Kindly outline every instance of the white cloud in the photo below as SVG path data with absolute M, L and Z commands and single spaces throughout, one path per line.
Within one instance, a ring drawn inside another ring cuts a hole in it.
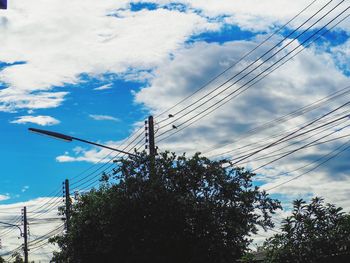
M 313 1 L 297 0 L 292 1 L 286 0 L 266 0 L 262 1 L 258 0 L 238 0 L 234 1 L 220 0 L 179 0 L 175 1 L 171 0 L 162 0 L 153 2 L 160 2 L 163 4 L 175 3 L 173 2 L 184 4 L 190 8 L 190 9 L 199 10 L 206 16 L 211 17 L 221 17 L 225 16 L 225 22 L 230 24 L 237 25 L 242 29 L 256 31 L 265 31 L 277 25 L 286 23 L 289 20 L 311 3 Z M 327 0 L 323 0 L 321 1 L 317 1 L 311 5 L 311 7 L 302 13 L 300 17 L 292 23 L 292 27 L 301 23 L 300 21 L 307 19 L 328 2 Z M 349 31 L 349 21 L 346 21 L 341 27 Z M 327 10 L 336 5 L 340 0 L 332 2 Z M 347 8 L 346 3 L 343 3 L 337 11 Z
M 93 89 L 95 90 L 103 90 L 112 89 L 112 84 L 107 84 L 96 88 Z
M 25 192 L 31 187 L 27 186 L 23 186 L 21 190 L 21 192 Z
M 0 195 L 0 201 L 3 201 L 11 199 L 9 198 L 11 197 L 7 194 L 3 195 Z
M 32 3 L 22 0 L 13 0 L 9 9 L 0 14 L 0 34 L 3 38 L 0 53 L 0 61 L 11 63 L 21 61 L 26 63 L 11 65 L 0 72 L 0 81 L 9 86 L 0 91 L 0 111 L 15 111 L 22 108 L 31 109 L 51 108 L 61 105 L 67 92 L 53 91 L 53 87 L 80 83 L 80 74 L 85 73 L 98 78 L 105 73 L 117 74 L 126 79 L 150 79 L 153 75 L 148 72 L 165 62 L 169 55 L 182 48 L 185 42 L 191 35 L 219 29 L 224 22 L 217 22 L 217 17 L 225 16 L 225 22 L 237 25 L 244 29 L 255 30 L 265 30 L 275 24 L 279 24 L 292 17 L 307 4 L 302 0 L 293 1 L 259 0 L 220 1 L 188 0 L 174 1 L 162 0 L 153 2 L 159 4 L 180 3 L 190 7 L 185 12 L 160 8 L 153 10 L 142 10 L 134 13 L 129 10 L 130 4 L 145 1 L 118 1 L 108 0 L 100 2 L 89 0 L 68 1 L 50 0 L 51 1 L 39 0 Z M 325 3 L 321 1 L 313 5 L 311 10 L 305 12 L 299 22 Z M 109 89 L 109 84 L 94 89 L 98 90 Z M 135 70 L 140 73 L 130 75 L 125 73 Z M 346 22 L 342 28 L 349 29 Z
M 103 163 L 109 162 L 112 157 L 116 155 L 117 154 L 112 152 L 112 151 L 96 149 L 90 149 L 92 150 L 87 150 L 80 152 L 75 152 L 75 156 L 67 155 L 61 155 L 56 157 L 56 161 L 63 163 L 66 162 L 90 162 L 94 163 L 105 162 Z M 106 145 L 110 147 L 115 147 L 119 146 L 114 143 L 112 144 L 107 142 L 103 144 Z M 111 157 L 105 158 L 108 154 Z
M 125 154 L 121 154 L 115 151 L 108 150 L 95 147 L 91 149 L 77 148 L 77 147 L 73 149 L 73 153 L 68 153 L 66 152 L 62 155 L 56 157 L 56 161 L 61 162 L 84 162 L 101 163 L 105 163 L 109 162 L 114 159 L 119 159 L 117 158 L 125 157 Z M 135 152 L 133 148 L 127 147 L 129 142 L 121 141 L 108 141 L 101 144 L 120 150 L 123 150 L 131 153 Z M 140 150 L 142 151 L 145 147 L 141 147 Z
M 57 98 L 47 97 L 46 103 L 41 103 L 43 99 L 40 95 L 52 92 L 53 86 L 58 87 L 67 83 L 74 84 L 79 83 L 79 74 L 86 73 L 98 77 L 105 73 L 121 74 L 131 68 L 148 69 L 155 67 L 172 52 L 181 46 L 192 34 L 218 28 L 217 24 L 210 23 L 204 18 L 194 13 L 184 13 L 174 10 L 157 9 L 132 12 L 127 9 L 129 1 L 116 1 L 110 0 L 99 2 L 88 0 L 69 1 L 49 0 L 40 0 L 32 3 L 22 0 L 13 0 L 9 9 L 1 14 L 0 34 L 2 38 L 0 54 L 0 61 L 11 63 L 17 61 L 24 61 L 24 64 L 19 64 L 8 67 L 0 72 L 0 81 L 4 82 L 9 87 L 0 91 L 0 110 L 9 110 L 13 111 L 19 108 L 44 108 L 55 107 L 61 104 L 66 93 L 51 93 Z
M 112 116 L 106 115 L 102 115 L 90 114 L 89 117 L 95 120 L 100 121 L 117 121 L 115 122 L 121 121 L 117 118 Z
M 37 124 L 43 126 L 50 126 L 55 125 L 60 123 L 60 121 L 50 116 L 44 116 L 38 115 L 40 116 L 33 116 L 29 115 L 27 116 L 23 116 L 17 117 L 17 119 L 10 122 L 12 123 L 19 124 L 23 124 L 32 123 Z

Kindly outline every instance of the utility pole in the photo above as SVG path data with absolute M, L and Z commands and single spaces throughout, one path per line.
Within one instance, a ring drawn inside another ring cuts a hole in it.
M 24 245 L 23 250 L 24 248 L 24 263 L 28 263 L 28 228 L 27 215 L 27 211 L 25 206 L 22 211 L 23 213 L 23 231 Z
M 156 152 L 155 146 L 154 129 L 154 123 L 153 116 L 149 116 L 148 118 L 149 134 L 149 156 L 150 154 L 151 158 L 155 158 Z
M 155 174 L 155 160 L 156 150 L 155 146 L 154 127 L 154 121 L 153 116 L 149 116 L 148 119 L 148 144 L 150 160 L 150 176 L 154 176 Z
M 65 203 L 65 207 L 66 225 L 66 230 L 68 233 L 69 229 L 70 220 L 71 212 L 71 201 L 70 196 L 69 181 L 67 178 L 64 183 L 64 187 Z

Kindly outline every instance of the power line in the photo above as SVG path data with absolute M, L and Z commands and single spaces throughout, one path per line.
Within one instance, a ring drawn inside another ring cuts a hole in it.
M 297 131 L 301 127 L 311 122 L 312 120 L 303 123 L 295 128 L 290 129 L 284 132 L 271 135 L 261 139 L 261 140 L 250 143 L 241 147 L 236 148 L 236 152 L 235 150 L 228 151 L 233 152 L 235 151 L 236 157 L 230 161 L 239 159 L 245 157 L 254 151 L 258 150 L 274 141 L 275 139 L 280 138 L 291 133 L 292 132 Z M 350 113 L 349 109 L 347 111 L 337 114 L 331 118 L 326 118 L 318 123 L 326 125 L 322 127 L 315 130 L 319 130 L 315 133 L 304 139 L 305 140 L 313 137 L 323 132 L 334 128 L 339 125 L 338 121 L 338 117 L 341 117 L 340 121 L 344 122 L 347 122 L 346 118 L 342 118 Z M 305 132 L 287 140 L 283 140 L 276 145 L 291 141 L 294 139 L 304 135 L 307 135 L 314 130 L 310 130 L 312 131 Z M 247 148 L 250 146 L 256 146 L 243 151 L 241 150 Z M 223 155 L 221 154 L 217 154 L 216 156 Z M 227 152 L 224 152 L 225 155 Z M 321 128 L 326 127 L 323 129 Z
M 74 179 L 76 179 L 81 175 L 96 166 L 96 164 L 94 164 L 82 173 L 70 179 L 73 181 L 72 186 L 79 183 L 79 182 L 83 181 L 86 177 L 80 179 L 74 182 Z M 121 154 L 119 153 L 117 153 L 105 163 L 100 167 L 96 169 L 91 173 L 88 176 L 100 170 L 113 160 Z M 121 150 L 126 151 L 133 143 L 143 135 L 142 131 L 140 134 L 139 134 Z M 101 159 L 98 163 L 99 163 L 107 159 L 113 152 L 113 151 Z M 134 136 L 129 136 L 126 140 L 117 147 L 122 147 L 123 143 L 125 143 Z M 142 129 L 142 128 L 143 127 L 139 128 L 135 134 L 139 133 Z M 138 143 L 140 142 L 139 140 Z
M 264 70 L 252 79 L 239 88 L 229 94 L 201 112 L 192 117 L 176 127 L 178 129 L 171 134 L 157 141 L 163 141 L 176 134 L 188 127 L 194 124 L 194 123 L 207 116 L 211 113 L 224 105 L 234 98 L 235 98 L 248 89 L 259 82 L 266 77 L 297 55 L 305 49 L 304 44 L 320 32 L 336 19 L 338 18 L 350 8 L 344 10 L 319 30 L 318 30 L 305 40 L 301 44 L 295 48 L 290 52 L 274 63 L 271 66 Z M 275 65 L 283 60 L 290 54 L 297 50 L 297 49 L 301 47 L 303 48 L 293 56 L 289 58 L 280 65 L 275 68 L 273 68 Z M 330 31 L 331 30 L 327 30 L 320 35 L 310 43 L 306 44 L 308 46 L 317 39 Z M 342 19 L 334 25 L 331 29 L 332 29 L 339 24 L 349 17 L 349 15 Z M 156 137 L 159 137 L 169 132 L 173 131 L 173 129 L 169 129 Z M 192 122 L 182 128 L 178 128 L 190 121 L 193 120 Z M 203 115 L 207 110 L 211 110 L 209 112 Z M 266 73 L 269 69 L 273 69 L 270 72 Z M 239 89 L 239 93 L 235 94 Z M 242 90 L 243 86 L 245 88 Z M 198 117 L 198 119 L 194 119 Z M 262 74 L 267 73 L 264 75 Z M 250 82 L 255 81 L 252 83 Z M 249 86 L 246 85 L 249 84 Z
M 233 141 L 224 145 L 217 145 L 207 150 L 202 154 L 207 154 L 212 152 L 216 150 L 233 144 L 243 139 L 251 136 L 257 133 L 268 129 L 273 127 L 277 124 L 280 124 L 301 116 L 307 113 L 317 109 L 328 104 L 334 100 L 346 96 L 350 91 L 350 86 L 337 91 L 329 95 L 300 108 L 289 113 L 264 123 L 244 132 L 243 134 Z M 219 154 L 211 155 L 211 157 L 215 157 L 221 155 L 234 151 L 232 150 Z
M 284 182 L 277 184 L 277 185 L 270 188 L 266 189 L 266 191 L 270 191 L 288 183 L 301 177 L 313 171 L 319 167 L 323 165 L 329 161 L 335 158 L 345 151 L 349 149 L 350 149 L 350 141 L 347 141 L 347 142 L 338 147 L 334 150 L 323 157 L 318 159 L 317 158 L 317 162 L 325 157 L 330 156 L 323 161 L 306 172 L 300 174 Z M 343 147 L 347 145 L 349 145 L 347 147 L 343 148 Z M 314 164 L 316 162 L 315 160 Z
M 271 55 L 257 66 L 256 66 L 237 80 L 210 98 L 200 104 L 181 116 L 176 118 L 165 125 L 161 126 L 160 129 L 161 129 L 177 121 L 191 113 L 193 111 L 201 107 L 227 90 L 235 84 L 242 80 L 253 72 L 255 71 L 282 51 L 290 45 L 297 39 L 303 35 L 332 12 L 346 0 L 343 0 L 335 6 L 310 26 L 286 44 L 272 55 Z M 241 70 L 233 76 L 217 87 L 197 100 L 174 114 L 173 115 L 175 116 L 198 103 L 219 89 L 223 87 L 235 78 L 237 77 L 253 66 L 255 64 L 261 60 L 267 55 L 281 44 L 301 28 L 305 25 L 313 18 L 326 8 L 333 0 L 331 0 L 323 6 L 316 12 L 310 17 L 285 37 L 275 45 L 252 62 L 248 64 L 245 68 Z M 235 92 L 236 92 L 240 89 L 236 89 Z M 178 127 L 182 125 L 181 123 Z M 160 136 L 165 133 L 162 133 Z
M 306 148 L 308 148 L 317 146 L 332 142 L 346 138 L 350 136 L 350 134 L 346 134 L 346 135 L 339 136 L 335 138 L 319 142 L 315 143 L 313 143 L 305 147 Z M 245 164 L 249 162 L 256 161 L 260 161 L 266 159 L 267 159 L 278 156 L 288 153 L 292 152 L 290 151 L 285 151 L 285 152 L 269 155 L 260 157 L 253 160 L 242 162 L 241 161 L 240 165 Z
M 254 159 L 249 159 L 243 162 L 239 162 L 239 166 L 245 164 L 249 162 L 262 160 L 281 155 L 280 150 L 284 150 L 296 144 L 300 144 L 300 143 L 325 132 L 326 131 L 338 126 L 339 124 L 337 123 L 335 124 L 325 128 L 324 130 L 321 130 L 307 137 L 302 140 L 293 142 L 289 145 L 283 146 L 278 149 L 273 150 L 273 154 L 271 155 L 266 154 L 260 157 L 258 157 Z M 252 152 L 258 149 L 262 149 L 260 148 L 264 146 L 260 146 L 249 150 L 242 153 L 239 153 L 238 157 L 236 157 L 232 159 L 230 159 L 231 162 L 244 157 L 248 155 Z M 334 134 L 337 133 L 342 129 L 346 129 L 344 128 L 349 126 L 346 126 L 335 130 L 335 131 L 330 132 Z M 313 144 L 310 146 L 315 146 L 320 144 Z M 289 153 L 289 149 L 288 151 L 285 151 L 285 153 Z M 285 142 L 281 142 L 281 143 L 288 142 L 290 141 L 283 141 Z M 344 122 L 348 122 L 347 120 Z M 306 135 L 307 133 L 303 134 Z
M 71 189 L 73 191 L 77 189 L 81 186 L 84 185 L 92 180 L 97 176 L 99 176 L 104 172 L 109 169 L 115 164 L 111 162 L 114 160 L 119 156 L 120 156 L 120 153 L 118 153 L 106 163 L 86 176 L 77 181 L 72 183 L 71 185 L 75 187 Z M 133 139 L 130 143 L 123 148 L 123 150 L 125 150 L 129 148 L 136 140 L 140 138 L 143 133 L 141 133 Z M 131 147 L 133 148 L 135 147 L 143 141 L 143 138 L 142 138 L 136 143 L 137 144 Z M 138 151 L 139 147 L 138 149 L 135 151 Z M 124 154 L 121 155 L 124 156 Z M 102 171 L 100 170 L 103 169 Z
M 233 163 L 235 164 L 248 158 L 254 155 L 271 147 L 287 139 L 291 136 L 296 135 L 293 138 L 297 137 L 303 134 L 296 134 L 300 131 L 301 131 L 317 122 L 344 107 L 350 104 L 350 102 L 346 102 L 346 103 L 327 113 L 307 124 L 303 126 L 295 131 L 290 133 L 262 148 L 246 156 L 235 162 Z M 310 131 L 315 130 L 335 122 L 336 121 L 350 117 L 348 116 L 350 115 L 345 115 L 335 120 L 322 125 L 312 129 L 313 130 Z
M 328 135 L 322 136 L 322 137 L 315 140 L 304 145 L 303 146 L 286 153 L 285 153 L 281 156 L 260 166 L 252 170 L 252 172 L 254 172 L 264 167 L 277 161 L 282 159 L 283 158 L 303 149 L 304 149 L 309 146 L 317 142 L 318 142 L 323 139 L 332 135 L 338 131 L 333 131 L 333 132 L 326 134 Z

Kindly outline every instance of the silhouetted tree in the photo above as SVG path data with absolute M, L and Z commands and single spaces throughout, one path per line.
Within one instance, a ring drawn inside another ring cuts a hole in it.
M 272 227 L 271 214 L 280 207 L 279 202 L 271 198 L 257 187 L 252 185 L 253 173 L 231 166 L 224 168 L 223 162 L 210 160 L 197 154 L 190 158 L 164 152 L 156 160 L 153 171 L 150 167 L 150 161 L 145 154 L 121 161 L 120 165 L 116 167 L 112 176 L 104 175 L 104 182 L 98 190 L 93 190 L 83 195 L 73 206 L 69 235 L 53 238 L 62 250 L 54 255 L 53 262 L 87 262 L 116 262 L 131 263 L 135 262 L 170 263 L 187 262 L 191 263 L 204 262 L 232 262 L 242 256 L 250 243 L 250 234 L 257 232 L 257 226 Z M 155 172 L 150 175 L 150 170 Z
M 12 262 L 17 263 L 24 263 L 24 261 L 22 257 L 19 252 L 15 252 L 12 256 L 13 259 L 14 257 L 14 261 Z
M 291 216 L 284 220 L 281 228 L 282 234 L 276 234 L 265 242 L 264 248 L 266 251 L 266 262 L 272 263 L 279 262 L 291 262 L 295 263 L 308 262 L 350 262 L 350 215 L 342 212 L 342 208 L 336 206 L 332 204 L 324 204 L 323 198 L 315 198 L 308 204 L 303 200 L 297 200 L 293 202 L 294 208 Z

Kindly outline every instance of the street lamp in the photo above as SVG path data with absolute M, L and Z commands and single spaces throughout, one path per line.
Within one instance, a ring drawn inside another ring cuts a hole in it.
M 63 140 L 67 142 L 70 142 L 74 140 L 82 142 L 96 146 L 108 149 L 114 151 L 115 151 L 129 155 L 129 156 L 138 157 L 137 155 L 121 150 L 104 145 L 97 143 L 74 137 L 67 135 L 51 131 L 44 130 L 40 129 L 32 128 L 27 129 L 32 132 L 51 137 Z

